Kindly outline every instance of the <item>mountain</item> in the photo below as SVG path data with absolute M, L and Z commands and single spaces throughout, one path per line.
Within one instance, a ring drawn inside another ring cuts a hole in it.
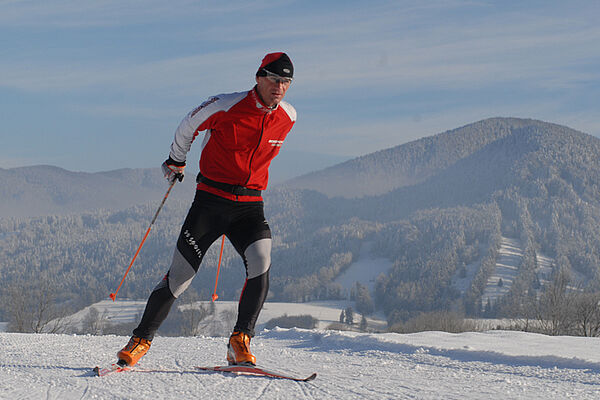
M 166 187 L 160 169 L 122 169 L 96 173 L 74 172 L 52 166 L 43 165 L 8 169 L 0 169 L 0 217 L 30 217 L 46 215 L 57 215 L 74 214 L 99 209 L 122 209 L 136 205 L 155 201 L 165 195 Z M 193 179 L 188 178 L 184 182 L 185 187 L 193 185 Z M 173 197 L 178 197 L 182 190 L 173 189 Z
M 48 215 L 65 215 L 91 211 L 99 209 L 122 210 L 138 204 L 155 203 L 161 199 L 166 190 L 167 186 L 159 168 L 145 169 L 120 169 L 97 173 L 75 172 L 52 166 L 41 165 L 8 169 L 0 169 L 0 217 L 34 217 Z M 322 168 L 346 160 L 347 157 L 335 156 L 310 152 L 288 151 L 284 150 L 282 155 L 273 161 L 270 176 L 270 187 L 274 186 L 297 175 Z M 197 165 L 187 167 L 187 174 L 183 182 L 176 185 L 170 196 L 175 199 L 191 201 L 193 197 Z
M 451 167 L 456 163 L 471 156 L 502 138 L 532 130 L 552 132 L 566 128 L 536 120 L 509 118 L 492 118 L 408 143 L 362 156 L 331 167 L 288 180 L 285 184 L 289 189 L 309 189 L 318 191 L 330 197 L 339 196 L 349 198 L 380 195 L 402 187 L 410 187 L 426 181 Z
M 269 169 L 269 186 L 271 187 L 287 181 L 297 176 L 319 170 L 340 163 L 352 158 L 348 156 L 342 156 L 312 152 L 289 150 L 283 147 L 279 155 L 273 160 Z
M 594 399 L 598 396 L 600 361 L 597 338 L 554 337 L 524 332 L 493 331 L 452 334 L 441 332 L 424 332 L 406 335 L 390 333 L 382 334 L 278 328 L 258 335 L 252 341 L 254 352 L 263 367 L 305 376 L 317 371 L 317 379 L 306 384 L 260 377 L 243 377 L 230 374 L 199 372 L 194 366 L 223 364 L 226 339 L 210 337 L 157 337 L 150 351 L 138 364 L 139 370 L 100 378 L 91 375 L 92 366 L 114 362 L 114 354 L 129 339 L 124 336 L 108 336 L 0 333 L 0 342 L 3 350 L 0 354 L 0 394 L 7 399 L 148 399 L 201 398 L 226 400 L 243 398 L 278 399 L 472 399 L 495 398 L 544 399 Z
M 443 153 L 449 141 L 446 135 L 454 135 L 448 153 L 457 153 L 453 148 L 458 147 L 471 149 L 429 177 L 411 186 L 401 186 L 383 195 L 357 202 L 359 208 L 371 210 L 372 219 L 384 220 L 423 209 L 468 206 L 499 199 L 510 192 L 532 201 L 551 201 L 553 197 L 563 197 L 575 203 L 581 202 L 597 204 L 600 192 L 600 139 L 562 126 L 530 120 L 505 120 L 493 119 L 480 122 L 452 132 L 434 136 L 431 153 Z M 487 133 L 478 135 L 479 141 L 472 134 L 482 129 Z M 480 146 L 472 146 L 475 141 L 487 144 Z
M 600 237 L 597 232 L 600 221 L 600 139 L 563 126 L 532 120 L 494 118 L 353 160 L 289 182 L 276 210 L 294 198 L 293 217 L 302 219 L 304 226 L 294 235 L 295 245 L 281 251 L 274 257 L 279 264 L 291 259 L 301 259 L 294 268 L 310 273 L 313 278 L 302 282 L 304 292 L 319 293 L 324 278 L 344 270 L 344 266 L 334 268 L 334 258 L 349 253 L 356 259 L 356 249 L 366 243 L 370 243 L 374 257 L 385 257 L 395 265 L 376 285 L 376 302 L 388 312 L 388 319 L 406 319 L 414 312 L 458 308 L 475 315 L 482 311 L 481 297 L 495 270 L 503 237 L 518 239 L 524 255 L 507 287 L 508 295 L 495 305 L 497 313 L 505 315 L 526 312 L 520 308 L 545 289 L 539 282 L 551 280 L 538 261 L 544 256 L 550 257 L 552 274 L 565 273 L 569 280 L 576 277 L 590 290 L 600 287 Z M 452 284 L 467 266 L 474 267 L 468 290 L 462 293 Z M 339 190 L 344 187 L 361 196 L 327 197 L 342 194 Z M 367 197 L 360 189 L 384 181 L 388 182 L 375 187 Z M 291 285 L 282 284 L 281 293 L 292 292 Z M 300 189 L 301 183 L 313 190 Z M 329 264 L 323 262 L 329 256 Z
M 531 119 L 493 118 L 355 159 L 271 188 L 265 195 L 266 215 L 274 235 L 271 278 L 270 301 L 302 301 L 351 298 L 357 301 L 357 311 L 368 313 L 374 307 L 384 310 L 390 323 L 404 321 L 421 313 L 439 310 L 463 310 L 471 316 L 522 316 L 540 309 L 537 303 L 555 279 L 562 277 L 584 283 L 591 293 L 600 287 L 600 139 L 565 127 Z M 165 189 L 165 182 L 146 171 L 130 170 L 99 174 L 82 174 L 38 169 L 12 181 L 10 196 L 3 194 L 17 210 L 21 204 L 61 204 L 73 198 L 72 210 L 80 210 L 97 200 L 110 201 L 103 193 L 130 198 L 152 196 L 152 201 L 117 209 L 105 207 L 58 216 L 0 220 L 0 270 L 8 288 L 19 282 L 26 290 L 42 276 L 57 286 L 57 297 L 81 306 L 100 300 L 116 287 Z M 142 298 L 168 268 L 173 246 L 190 200 L 175 194 L 167 203 L 122 290 L 123 297 Z M 244 280 L 244 267 L 235 249 L 226 244 L 219 284 L 219 298 L 237 299 Z M 375 282 L 359 282 L 350 293 L 336 281 L 359 260 L 388 260 L 391 268 L 378 276 Z M 502 282 L 504 296 L 488 306 L 484 302 L 484 293 L 494 281 L 497 264 L 506 254 L 503 243 L 516 243 L 519 256 Z M 208 298 L 214 285 L 214 271 L 219 249 L 210 249 L 192 285 L 202 298 Z M 193 195 L 193 189 L 178 188 L 184 197 Z M 145 176 L 150 181 L 147 188 L 138 188 Z M 10 198 L 21 187 L 20 202 Z M 30 188 L 40 189 L 39 200 Z M 17 174 L 22 171 L 10 170 L 1 173 Z M 70 176 L 67 184 L 58 178 Z M 294 186 L 309 182 L 311 187 Z M 59 193 L 58 201 L 49 194 Z

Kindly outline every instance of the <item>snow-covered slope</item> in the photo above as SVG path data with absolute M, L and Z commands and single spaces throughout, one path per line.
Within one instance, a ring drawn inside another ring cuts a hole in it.
M 522 261 L 523 252 L 520 240 L 512 238 L 501 237 L 501 246 L 498 252 L 499 256 L 496 262 L 496 267 L 494 272 L 489 278 L 482 297 L 482 304 L 485 305 L 489 301 L 493 303 L 497 302 L 499 298 L 507 294 L 511 289 L 513 281 L 518 273 L 518 269 Z
M 373 243 L 365 243 L 361 248 L 358 259 L 351 264 L 342 274 L 335 279 L 335 282 L 340 284 L 349 293 L 355 285 L 358 282 L 366 286 L 372 295 L 374 295 L 376 278 L 381 274 L 385 274 L 389 272 L 393 265 L 391 261 L 385 258 L 379 257 L 374 258 L 371 254 L 371 250 Z
M 91 376 L 91 366 L 112 361 L 116 351 L 127 341 L 127 337 L 17 334 L 0 333 L 0 399 L 295 399 L 546 399 L 594 399 L 600 397 L 600 343 L 597 338 L 552 337 L 529 333 L 501 331 L 457 334 L 430 332 L 406 335 L 394 334 L 363 334 L 347 332 L 276 329 L 264 332 L 253 339 L 252 348 L 262 366 L 289 371 L 302 376 L 314 372 L 318 373 L 317 379 L 306 384 L 260 377 L 242 377 L 195 371 L 194 366 L 221 364 L 224 360 L 226 338 L 156 338 L 150 353 L 138 364 L 143 371 L 117 374 L 101 378 Z
M 257 332 L 261 331 L 269 320 L 286 315 L 292 316 L 305 315 L 310 315 L 318 320 L 317 328 L 324 329 L 333 323 L 338 322 L 341 311 L 349 307 L 354 307 L 354 301 L 319 301 L 304 303 L 266 302 L 260 314 L 256 328 Z M 146 301 L 120 299 L 115 302 L 108 300 L 101 301 L 83 309 L 69 317 L 69 321 L 75 328 L 82 329 L 85 319 L 91 308 L 95 308 L 99 315 L 105 318 L 108 323 L 115 324 L 133 322 L 139 322 L 140 317 L 144 310 Z M 201 326 L 211 323 L 213 319 L 219 319 L 222 312 L 226 310 L 231 310 L 236 314 L 238 303 L 234 301 L 220 301 L 215 301 L 215 316 L 209 318 L 200 322 Z M 380 313 L 367 318 L 369 328 L 380 331 L 386 329 L 387 323 L 384 316 Z M 209 300 L 196 303 L 208 308 L 210 304 Z M 229 335 L 230 325 L 227 329 Z

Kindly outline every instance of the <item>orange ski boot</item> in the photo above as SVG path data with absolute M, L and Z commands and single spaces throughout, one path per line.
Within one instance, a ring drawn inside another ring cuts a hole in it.
M 233 332 L 229 340 L 227 356 L 227 359 L 230 365 L 256 365 L 256 357 L 250 353 L 249 347 L 251 338 L 245 333 L 237 331 Z
M 139 360 L 143 356 L 144 356 L 149 349 L 151 345 L 151 341 L 133 336 L 129 341 L 127 345 L 120 351 L 117 354 L 119 361 L 124 361 L 127 365 L 131 367 L 135 365 Z

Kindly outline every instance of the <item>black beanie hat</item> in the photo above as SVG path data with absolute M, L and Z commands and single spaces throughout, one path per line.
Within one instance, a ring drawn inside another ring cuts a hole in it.
M 262 70 L 265 70 L 283 77 L 293 78 L 293 65 L 288 55 L 282 52 L 268 54 L 264 57 L 260 66 L 255 76 L 264 76 L 267 74 Z

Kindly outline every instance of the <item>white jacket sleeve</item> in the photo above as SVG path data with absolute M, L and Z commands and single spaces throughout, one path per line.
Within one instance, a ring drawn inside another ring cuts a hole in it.
M 198 107 L 186 115 L 186 116 L 181 122 L 175 133 L 174 140 L 171 145 L 170 154 L 171 159 L 180 162 L 184 162 L 194 140 L 198 133 L 210 128 L 212 117 L 221 111 L 226 111 L 249 93 L 247 92 L 237 92 L 239 93 L 223 94 L 211 98 L 204 102 Z
M 176 131 L 175 136 L 170 149 L 170 158 L 179 162 L 186 162 L 186 157 L 197 134 L 196 127 L 192 126 L 190 115 L 189 113 L 181 122 Z

